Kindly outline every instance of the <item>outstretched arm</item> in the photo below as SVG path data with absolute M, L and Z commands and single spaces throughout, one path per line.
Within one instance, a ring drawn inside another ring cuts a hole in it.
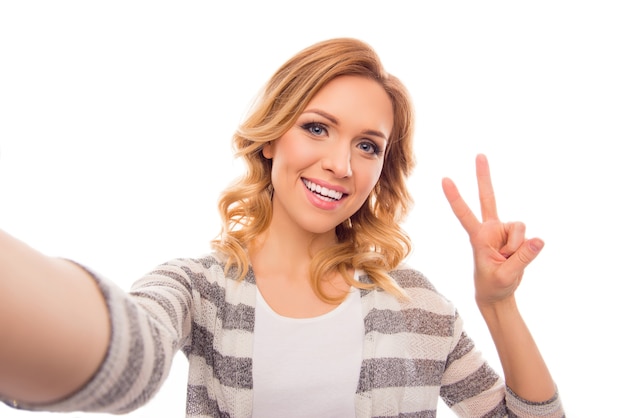
M 65 397 L 84 385 L 95 372 L 103 359 L 108 346 L 110 328 L 107 310 L 104 300 L 94 280 L 84 270 L 70 262 L 45 256 L 0 230 L 0 395 L 5 399 L 13 399 L 33 404 L 50 402 Z
M 525 268 L 539 253 L 543 247 L 543 241 L 537 238 L 526 239 L 525 234 L 525 226 L 522 222 L 502 223 L 498 217 L 494 193 L 487 159 L 483 154 L 476 157 L 476 172 L 478 184 L 482 221 L 478 220 L 461 196 L 455 184 L 449 178 L 444 178 L 442 182 L 443 191 L 454 213 L 469 236 L 473 251 L 475 267 L 474 278 L 476 291 L 475 296 L 478 307 L 487 324 L 497 349 L 502 365 L 507 385 L 519 396 L 527 400 L 537 402 L 545 401 L 553 397 L 556 389 L 548 369 L 531 334 L 526 325 L 517 307 L 514 294 L 522 279 Z

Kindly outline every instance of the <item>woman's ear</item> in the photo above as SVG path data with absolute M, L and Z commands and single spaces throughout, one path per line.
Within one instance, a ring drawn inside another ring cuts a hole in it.
M 263 145 L 262 152 L 263 156 L 267 159 L 272 159 L 274 154 L 274 141 L 270 141 L 272 142 L 268 142 Z

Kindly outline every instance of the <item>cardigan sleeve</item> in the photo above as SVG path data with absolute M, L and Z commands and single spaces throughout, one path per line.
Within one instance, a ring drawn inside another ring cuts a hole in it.
M 552 399 L 539 403 L 528 401 L 516 395 L 510 388 L 506 387 L 504 381 L 487 363 L 463 329 L 462 321 L 457 313 L 455 322 L 454 341 L 453 347 L 448 357 L 442 381 L 440 396 L 449 407 L 460 417 L 527 417 L 560 418 L 565 416 L 558 393 Z
M 437 360 L 438 367 L 424 368 L 434 373 L 429 380 L 431 385 L 439 384 L 439 397 L 460 417 L 528 417 L 561 418 L 564 414 L 558 392 L 553 398 L 541 403 L 534 403 L 520 397 L 507 388 L 503 379 L 491 368 L 464 329 L 463 320 L 452 303 L 437 291 L 431 282 L 418 271 L 405 265 L 390 274 L 409 296 L 408 300 L 394 308 L 391 302 L 386 303 L 391 309 L 400 309 L 404 314 L 406 330 L 412 330 L 415 340 L 414 345 L 421 347 L 419 357 Z M 409 326 L 414 322 L 417 326 Z
M 135 283 L 130 292 L 126 292 L 112 282 L 95 273 L 89 271 L 102 292 L 108 308 L 111 327 L 111 335 L 106 356 L 98 370 L 86 384 L 75 393 L 66 398 L 50 404 L 28 404 L 10 400 L 4 400 L 11 407 L 36 411 L 68 412 L 77 411 L 123 414 L 136 409 L 145 404 L 158 390 L 168 375 L 176 351 L 181 348 L 189 337 L 191 326 L 190 310 L 191 304 L 191 288 L 188 276 L 178 263 L 168 263 L 159 267 Z

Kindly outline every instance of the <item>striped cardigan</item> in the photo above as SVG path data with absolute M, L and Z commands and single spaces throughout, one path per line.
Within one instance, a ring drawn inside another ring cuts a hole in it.
M 55 411 L 84 411 L 122 413 L 137 409 L 152 397 L 165 379 L 176 351 L 182 349 L 190 362 L 187 393 L 187 417 L 250 417 L 252 410 L 252 358 L 256 286 L 252 270 L 242 282 L 225 276 L 223 263 L 213 254 L 200 259 L 178 259 L 162 265 L 135 283 L 129 294 L 94 274 L 109 306 L 112 332 L 108 353 L 98 372 L 85 387 L 67 399 L 46 407 L 23 405 L 17 407 Z M 439 294 L 425 277 L 412 269 L 398 269 L 389 274 L 409 293 L 410 301 L 402 302 L 383 291 L 361 291 L 365 335 L 359 384 L 354 399 L 358 417 L 435 417 L 439 395 L 460 417 L 563 417 L 558 395 L 546 403 L 531 403 L 516 396 L 483 360 L 462 328 L 462 322 L 451 303 Z

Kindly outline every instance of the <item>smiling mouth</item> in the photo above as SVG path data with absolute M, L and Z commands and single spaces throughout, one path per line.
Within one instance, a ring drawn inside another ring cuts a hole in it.
M 302 179 L 305 185 L 311 192 L 316 194 L 320 198 L 327 201 L 338 201 L 345 195 L 341 192 L 323 187 L 306 179 Z

